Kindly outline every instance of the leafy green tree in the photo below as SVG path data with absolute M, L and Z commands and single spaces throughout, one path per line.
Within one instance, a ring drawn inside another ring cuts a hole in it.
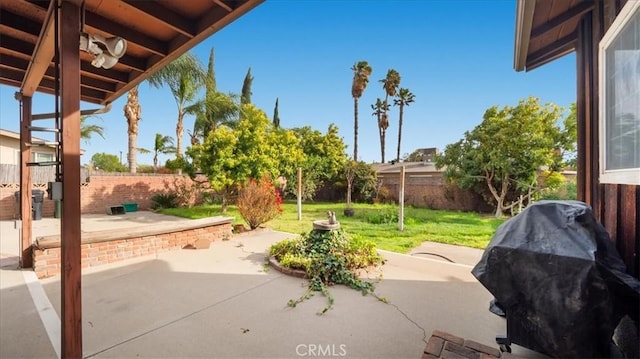
M 148 79 L 151 86 L 159 88 L 164 85 L 168 86 L 176 102 L 178 109 L 178 116 L 176 126 L 176 157 L 182 157 L 182 139 L 184 131 L 184 117 L 189 114 L 196 114 L 201 106 L 196 100 L 197 93 L 204 80 L 205 76 L 202 66 L 198 59 L 192 53 L 186 53 L 167 65 L 155 73 Z
M 251 74 L 251 69 L 250 66 L 245 77 L 243 83 L 241 94 L 241 104 L 245 105 L 246 104 L 250 104 L 251 102 L 251 97 L 252 93 L 251 88 L 254 77 Z
M 244 115 L 239 121 L 235 129 L 222 125 L 215 131 L 210 133 L 202 144 L 190 147 L 187 151 L 188 156 L 193 159 L 193 166 L 199 169 L 208 176 L 212 188 L 222 195 L 223 203 L 223 210 L 226 210 L 231 195 L 237 190 L 238 186 L 250 179 L 257 179 L 267 176 L 271 178 L 276 178 L 281 175 L 292 176 L 296 168 L 303 159 L 303 154 L 298 140 L 291 131 L 276 130 L 264 112 L 249 104 L 242 107 Z
M 346 146 L 343 140 L 339 135 L 339 128 L 334 124 L 330 124 L 325 134 L 308 126 L 292 129 L 299 140 L 300 146 L 304 154 L 304 161 L 300 164 L 303 174 L 303 199 L 310 200 L 314 198 L 316 190 L 326 184 L 340 182 L 343 178 L 342 174 L 347 156 L 345 152 Z M 296 189 L 293 186 L 289 187 L 290 193 L 295 193 Z
M 280 121 L 278 109 L 278 98 L 277 98 L 275 103 L 273 119 L 273 123 L 276 128 L 280 128 Z
M 577 166 L 576 152 L 577 148 L 577 111 L 576 104 L 575 102 L 570 105 L 570 110 L 568 116 L 564 119 L 563 124 L 564 129 L 565 129 L 558 140 L 560 148 L 562 152 L 561 155 L 567 167 L 575 170 Z
M 369 81 L 369 77 L 372 73 L 372 68 L 367 61 L 359 61 L 350 68 L 354 72 L 351 90 L 352 96 L 354 100 L 354 144 L 353 159 L 357 161 L 358 155 L 358 131 L 359 127 L 358 120 L 358 102 L 364 91 Z
M 154 143 L 154 150 L 153 165 L 154 173 L 157 172 L 158 156 L 160 154 L 167 154 L 174 153 L 176 150 L 175 146 L 173 146 L 173 138 L 169 136 L 164 136 L 160 133 L 156 133 Z
M 376 103 L 370 106 L 373 111 L 372 115 L 376 116 L 378 125 L 381 150 L 381 160 L 384 164 L 384 149 L 385 145 L 384 140 L 384 133 L 389 124 L 388 120 L 387 113 L 389 106 L 384 103 L 380 98 L 377 98 Z
M 126 172 L 127 168 L 121 163 L 117 155 L 104 153 L 95 153 L 91 159 L 91 165 L 96 169 L 102 170 L 108 172 Z
M 87 120 L 92 117 L 100 118 L 97 116 L 81 116 L 80 119 L 81 125 L 80 134 L 81 138 L 86 142 L 84 143 L 88 143 L 93 135 L 98 135 L 104 139 L 104 128 L 101 126 L 93 124 L 87 124 Z
M 379 118 L 378 125 L 380 135 L 381 149 L 381 162 L 385 164 L 386 132 L 389 126 L 388 113 L 390 108 L 389 101 L 389 97 L 395 97 L 401 80 L 400 74 L 395 69 L 389 69 L 385 78 L 379 81 L 382 83 L 385 94 L 384 104 L 382 108 L 383 111 Z
M 561 109 L 553 104 L 540 105 L 538 98 L 531 97 L 525 100 L 521 100 L 516 107 L 506 106 L 501 109 L 495 106 L 485 112 L 482 123 L 470 131 L 465 132 L 464 139 L 446 146 L 444 154 L 436 157 L 436 164 L 438 168 L 446 167 L 445 176 L 454 181 L 462 188 L 473 188 L 481 184 L 489 191 L 491 200 L 496 208 L 495 217 L 501 216 L 505 210 L 512 209 L 517 205 L 522 204 L 523 198 L 528 199 L 539 190 L 532 190 L 538 183 L 538 171 L 542 168 L 549 168 L 551 174 L 559 167 L 562 160 L 560 149 L 563 129 L 557 125 L 562 113 Z M 510 204 L 506 203 L 507 195 L 513 191 L 519 200 L 513 200 Z
M 398 137 L 397 146 L 396 161 L 399 162 L 400 160 L 400 156 L 401 142 L 403 123 L 404 107 L 409 105 L 415 101 L 415 95 L 405 88 L 399 88 L 396 99 L 394 99 L 394 105 L 399 106 L 399 120 Z

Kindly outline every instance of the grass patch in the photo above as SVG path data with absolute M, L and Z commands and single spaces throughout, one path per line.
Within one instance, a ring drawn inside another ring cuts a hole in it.
M 345 205 L 341 203 L 303 203 L 302 208 L 302 219 L 298 221 L 296 204 L 288 202 L 283 205 L 283 214 L 277 218 L 266 223 L 265 226 L 275 230 L 300 234 L 309 232 L 312 228 L 312 221 L 319 219 L 326 219 L 326 210 L 335 211 L 336 216 L 342 227 L 352 236 L 373 241 L 378 248 L 401 253 L 406 253 L 424 241 L 438 242 L 484 249 L 497 228 L 504 220 L 475 213 L 427 209 L 423 208 L 405 207 L 404 231 L 400 232 L 397 225 L 398 207 L 394 205 L 373 204 L 354 204 L 355 215 L 351 217 L 344 216 L 343 212 Z M 160 213 L 195 219 L 223 215 L 219 205 L 205 205 L 191 208 L 179 208 L 161 209 Z M 246 224 L 235 207 L 231 205 L 225 215 L 236 218 L 233 224 Z

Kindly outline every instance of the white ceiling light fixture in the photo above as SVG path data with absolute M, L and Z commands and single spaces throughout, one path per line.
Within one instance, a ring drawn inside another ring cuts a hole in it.
M 120 37 L 116 37 L 106 38 L 100 35 L 93 35 L 82 33 L 80 39 L 80 50 L 85 51 L 95 56 L 92 62 L 91 62 L 94 67 L 102 67 L 106 69 L 111 69 L 126 52 L 127 46 L 127 41 Z

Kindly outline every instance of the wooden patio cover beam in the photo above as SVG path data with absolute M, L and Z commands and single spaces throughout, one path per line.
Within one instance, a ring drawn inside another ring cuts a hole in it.
M 33 53 L 32 58 L 20 87 L 23 96 L 32 97 L 36 91 L 41 81 L 55 54 L 54 41 L 54 11 L 57 1 L 50 1 L 46 16 L 43 23 L 40 34 Z

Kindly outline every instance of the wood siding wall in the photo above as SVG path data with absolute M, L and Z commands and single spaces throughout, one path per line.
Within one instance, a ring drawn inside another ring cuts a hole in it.
M 578 176 L 577 183 L 578 199 L 591 205 L 599 222 L 605 226 L 627 266 L 627 271 L 636 277 L 640 278 L 640 202 L 640 186 L 611 184 L 600 184 L 599 179 L 599 93 L 598 60 L 599 42 L 623 6 L 625 1 L 613 0 L 597 1 L 594 10 L 584 16 L 577 30 L 577 106 L 578 128 Z

